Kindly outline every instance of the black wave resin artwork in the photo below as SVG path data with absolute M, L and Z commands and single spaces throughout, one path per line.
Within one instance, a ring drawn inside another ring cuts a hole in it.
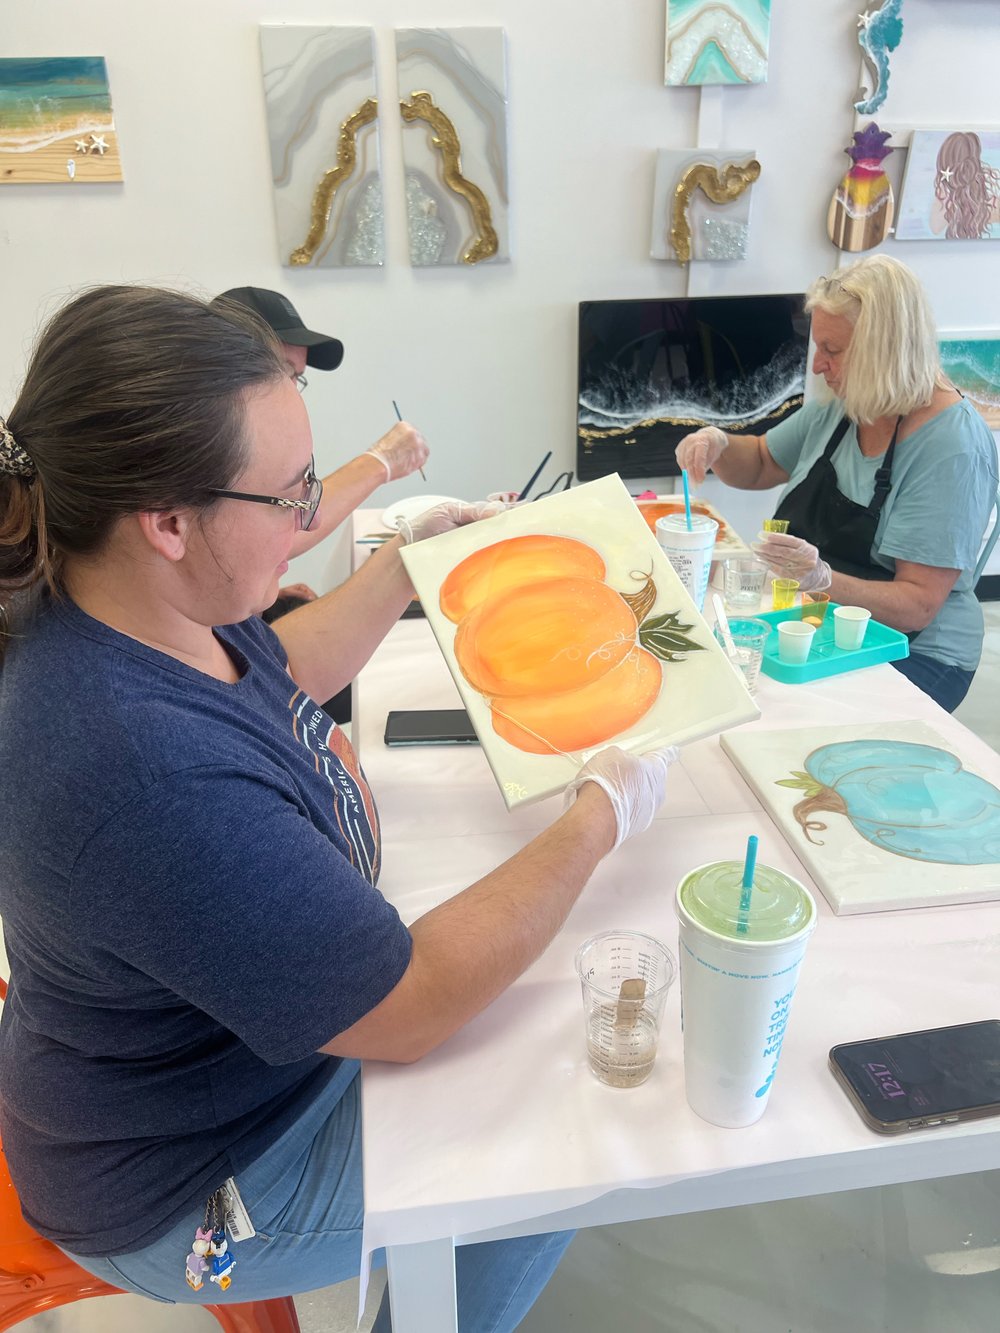
M 732 434 L 760 435 L 802 407 L 808 356 L 809 317 L 803 312 L 802 293 L 656 300 L 605 300 L 579 303 L 579 356 L 576 475 L 582 482 L 616 472 L 626 479 L 679 475 L 674 448 L 685 435 L 703 425 L 714 425 Z

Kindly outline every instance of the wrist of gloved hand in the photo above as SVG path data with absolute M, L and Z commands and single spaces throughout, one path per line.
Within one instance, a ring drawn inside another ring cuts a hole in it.
M 601 788 L 610 801 L 616 822 L 615 850 L 627 838 L 647 829 L 664 798 L 668 769 L 678 756 L 677 747 L 669 747 L 643 755 L 630 754 L 616 746 L 608 746 L 590 759 L 566 788 L 567 805 L 571 804 L 576 794 L 585 783 L 592 782 Z
M 506 507 L 501 503 L 488 501 L 470 502 L 457 500 L 441 503 L 409 519 L 401 518 L 397 524 L 405 545 L 431 537 L 503 512 Z
M 832 582 L 832 573 L 830 565 L 822 559 L 817 548 L 803 539 L 787 534 L 762 532 L 751 545 L 754 552 L 772 571 L 778 577 L 797 580 L 802 592 L 820 591 L 830 587 Z

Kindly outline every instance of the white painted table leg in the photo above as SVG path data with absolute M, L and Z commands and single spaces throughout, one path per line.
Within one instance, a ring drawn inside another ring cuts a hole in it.
M 445 1238 L 422 1243 L 387 1247 L 386 1255 L 393 1333 L 458 1333 L 455 1267 L 453 1238 Z

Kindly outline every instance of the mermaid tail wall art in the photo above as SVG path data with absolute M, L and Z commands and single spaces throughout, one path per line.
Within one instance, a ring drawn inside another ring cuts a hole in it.
M 902 0 L 886 0 L 879 8 L 858 14 L 858 40 L 865 62 L 869 69 L 873 85 L 868 97 L 855 102 L 855 110 L 861 115 L 871 115 L 883 105 L 888 91 L 889 73 L 889 53 L 897 48 L 902 37 L 903 27 L 901 15 Z

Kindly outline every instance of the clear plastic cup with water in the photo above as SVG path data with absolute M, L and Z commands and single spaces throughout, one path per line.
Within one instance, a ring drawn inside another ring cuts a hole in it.
M 765 647 L 772 630 L 770 623 L 759 619 L 730 617 L 728 622 L 736 654 L 735 664 L 741 672 L 750 695 L 756 693 Z M 715 625 L 714 633 L 717 640 L 725 650 L 727 646 L 721 626 Z
M 586 941 L 576 953 L 576 968 L 581 981 L 587 1054 L 592 1073 L 602 1082 L 612 1087 L 629 1088 L 644 1083 L 651 1073 L 656 1059 L 659 1032 L 666 996 L 677 972 L 676 958 L 660 940 L 637 932 L 621 930 L 605 932 Z
M 736 615 L 754 615 L 760 610 L 768 569 L 762 562 L 752 557 L 729 557 L 724 562 L 724 597 L 727 610 Z

